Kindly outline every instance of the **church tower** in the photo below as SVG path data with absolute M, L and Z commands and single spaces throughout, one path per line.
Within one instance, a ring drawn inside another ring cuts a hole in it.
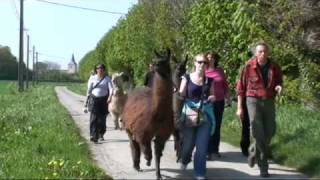
M 74 54 L 72 54 L 72 56 L 71 60 L 68 64 L 68 73 L 71 74 L 76 74 L 77 72 L 77 63 L 75 61 Z

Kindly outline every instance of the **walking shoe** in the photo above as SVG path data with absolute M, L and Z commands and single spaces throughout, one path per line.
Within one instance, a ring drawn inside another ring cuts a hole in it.
M 252 167 L 250 168 L 254 167 L 255 163 L 255 155 L 253 154 L 249 154 L 248 159 L 248 163 L 249 167 Z
M 91 141 L 95 143 L 99 142 L 97 141 L 99 140 L 91 136 L 90 138 L 90 142 Z
M 208 155 L 208 160 L 213 160 L 221 158 L 221 154 L 218 152 L 214 153 L 212 153 Z
M 196 175 L 195 180 L 206 180 L 206 177 L 204 176 L 197 176 Z
M 186 164 L 180 163 L 180 169 L 182 170 L 186 170 L 187 166 Z
M 104 139 L 103 135 L 100 134 L 99 136 L 99 140 L 102 141 L 104 141 Z
M 270 177 L 270 173 L 269 175 L 268 170 L 260 170 L 260 176 L 266 178 L 266 177 Z

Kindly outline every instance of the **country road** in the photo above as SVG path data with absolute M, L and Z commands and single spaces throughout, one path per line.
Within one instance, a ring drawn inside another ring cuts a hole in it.
M 76 124 L 79 128 L 82 136 L 86 139 L 88 144 L 89 144 L 91 153 L 98 166 L 115 179 L 155 179 L 154 159 L 152 162 L 152 166 L 148 167 L 144 164 L 147 162 L 141 157 L 141 167 L 144 172 L 136 172 L 132 167 L 131 155 L 128 138 L 125 131 L 115 130 L 113 123 L 107 119 L 107 131 L 104 137 L 104 141 L 98 144 L 94 144 L 89 141 L 89 115 L 82 112 L 83 103 L 86 98 L 68 90 L 64 87 L 56 87 L 55 89 L 58 97 L 62 105 L 68 110 Z M 226 143 L 221 143 L 221 151 L 222 157 L 218 160 L 207 162 L 207 175 L 208 179 L 256 179 L 260 178 L 259 174 L 259 170 L 257 166 L 253 168 L 248 167 L 246 157 L 242 156 L 239 148 L 230 145 Z M 189 164 L 187 169 L 183 171 L 179 169 L 179 166 L 176 161 L 172 137 L 167 143 L 161 161 L 161 171 L 164 179 L 192 179 L 193 162 Z M 308 179 L 308 177 L 302 174 L 297 172 L 293 169 L 278 165 L 271 162 L 270 165 L 269 172 L 272 176 L 268 179 Z

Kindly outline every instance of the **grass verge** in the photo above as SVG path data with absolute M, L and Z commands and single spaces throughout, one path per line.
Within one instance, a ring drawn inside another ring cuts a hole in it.
M 291 105 L 288 104 L 284 105 L 278 105 L 276 113 L 277 129 L 276 134 L 273 139 L 271 145 L 273 158 L 274 162 L 296 168 L 300 171 L 314 178 L 320 178 L 320 145 L 319 141 L 320 135 L 320 113 L 304 109 L 304 108 L 299 105 Z M 224 115 L 224 119 L 222 125 L 222 140 L 230 143 L 234 145 L 239 146 L 241 135 L 241 125 L 235 114 L 235 106 L 232 108 L 226 108 Z
M 0 88 L 2 88 L 0 96 L 0 130 L 1 134 L 0 139 L 1 144 L 0 149 L 0 178 L 35 179 L 57 178 L 61 179 L 72 178 L 96 178 L 111 179 L 102 170 L 95 166 L 93 161 L 90 157 L 89 149 L 85 141 L 80 135 L 79 130 L 76 126 L 65 108 L 60 105 L 54 91 L 53 85 L 38 85 L 34 88 L 32 87 L 22 93 L 16 92 L 16 85 L 5 85 L 1 82 Z

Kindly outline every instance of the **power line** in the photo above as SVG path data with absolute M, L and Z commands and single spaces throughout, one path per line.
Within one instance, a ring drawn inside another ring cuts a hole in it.
M 107 13 L 112 14 L 114 14 L 125 15 L 126 13 L 111 11 L 103 10 L 99 9 L 89 8 L 77 6 L 66 4 L 54 2 L 43 0 L 36 0 L 36 1 L 44 3 L 53 4 L 55 5 L 67 7 L 79 9 L 92 11 L 99 12 Z

